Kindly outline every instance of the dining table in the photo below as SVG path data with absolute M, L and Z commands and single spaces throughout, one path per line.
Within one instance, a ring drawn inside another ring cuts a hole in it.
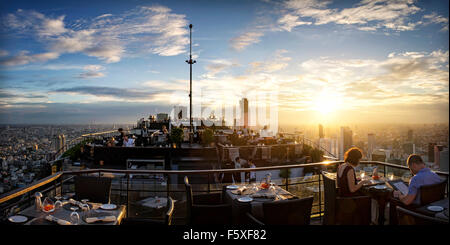
M 377 221 L 378 225 L 384 225 L 385 221 L 385 211 L 386 205 L 391 199 L 393 195 L 393 190 L 391 186 L 386 183 L 389 180 L 384 177 L 379 177 L 378 179 L 374 179 L 370 176 L 366 176 L 365 180 L 366 179 L 370 180 L 370 183 L 363 185 L 360 190 L 362 194 L 369 196 L 373 199 L 378 203 L 378 217 Z M 329 177 L 336 179 L 336 173 L 328 173 Z M 357 181 L 358 183 L 362 180 L 358 177 Z
M 449 222 L 449 199 L 447 196 L 447 198 L 439 200 L 423 206 L 417 208 L 413 211 L 429 216 L 441 219 L 445 221 Z M 437 206 L 442 208 L 444 210 L 440 211 L 434 211 L 430 210 L 432 206 Z
M 263 209 L 263 202 L 276 202 L 282 200 L 298 199 L 298 197 L 278 186 L 274 185 L 273 188 L 262 188 L 258 185 L 238 185 L 233 187 L 235 188 L 229 189 L 227 188 L 224 198 L 225 198 L 225 203 L 231 204 L 232 208 L 232 218 L 234 224 L 246 224 L 250 223 L 245 213 L 250 213 L 256 218 L 262 220 L 264 216 Z
M 79 214 L 79 221 L 78 225 L 119 225 L 121 221 L 126 215 L 126 205 L 115 205 L 115 208 L 111 209 L 104 209 L 103 203 L 85 202 L 89 205 L 90 209 L 89 211 L 83 210 L 80 208 L 75 211 Z M 50 212 L 45 212 L 40 209 L 38 209 L 33 205 L 17 213 L 17 215 L 24 216 L 28 219 L 23 225 L 58 225 L 57 222 L 50 221 L 45 218 L 50 215 L 58 219 L 66 221 L 71 222 L 70 216 L 74 211 L 67 207 L 73 205 L 68 202 L 63 202 L 63 206 L 60 207 Z M 86 221 L 86 218 L 92 218 L 96 217 L 100 218 L 105 217 L 110 217 L 115 216 L 114 221 L 99 221 L 90 223 Z
M 377 221 L 378 225 L 384 225 L 385 221 L 385 209 L 386 205 L 391 199 L 393 195 L 393 191 L 395 191 L 390 187 L 392 186 L 387 185 L 386 178 L 382 177 L 376 180 L 370 180 L 370 183 L 362 186 L 361 191 L 364 194 L 371 197 L 373 199 L 378 203 L 378 217 Z

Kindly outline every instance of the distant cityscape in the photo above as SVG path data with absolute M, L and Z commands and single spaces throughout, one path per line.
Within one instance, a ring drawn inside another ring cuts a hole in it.
M 2 125 L 0 128 L 0 160 L 1 164 L 0 187 L 0 193 L 7 192 L 16 188 L 22 187 L 38 179 L 44 178 L 51 173 L 51 168 L 50 161 L 54 159 L 59 149 L 66 145 L 72 140 L 84 134 L 110 130 L 116 127 L 123 126 L 128 127 L 124 125 L 31 125 Z
M 365 125 L 331 126 L 319 124 L 320 125 L 305 125 L 293 128 L 280 126 L 277 137 L 281 137 L 286 133 L 298 135 L 314 142 L 328 155 L 342 160 L 344 152 L 350 147 L 355 146 L 363 150 L 364 154 L 364 160 L 380 161 L 404 165 L 408 156 L 413 153 L 420 154 L 428 166 L 434 170 L 447 171 L 449 167 L 448 148 L 449 137 L 448 124 L 394 125 Z M 45 177 L 51 174 L 51 162 L 60 149 L 74 139 L 86 134 L 104 131 L 115 130 L 121 127 L 125 129 L 130 129 L 135 125 L 120 125 L 0 125 L 0 157 L 1 164 L 0 187 L 0 193 L 4 193 L 24 186 L 34 181 Z M 189 123 L 183 120 L 183 125 L 188 127 Z M 158 116 L 167 119 L 168 114 Z M 232 126 L 238 129 L 243 127 Z M 187 118 L 183 115 L 182 120 Z

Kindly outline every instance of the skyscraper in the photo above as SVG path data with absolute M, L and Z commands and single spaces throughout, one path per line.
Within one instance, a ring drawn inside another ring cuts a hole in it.
M 66 142 L 66 138 L 64 134 L 61 134 L 61 148 L 63 148 L 61 153 L 65 152 L 67 149 Z
M 375 135 L 371 133 L 369 134 L 368 135 L 368 147 L 367 158 L 368 160 L 372 160 L 372 154 L 374 150 L 375 146 Z
M 434 148 L 436 144 L 437 143 L 428 143 L 428 162 L 434 162 Z
M 320 139 L 324 138 L 324 134 L 323 127 L 320 123 L 319 126 L 319 139 Z
M 241 124 L 238 126 L 243 126 L 244 128 L 248 128 L 248 121 L 249 123 L 248 116 L 248 102 L 247 98 L 244 98 L 239 101 L 240 106 L 241 120 Z
M 340 152 L 339 157 L 342 161 L 344 157 L 344 154 L 348 149 L 352 147 L 353 143 L 353 138 L 352 140 L 353 134 L 352 130 L 348 127 L 341 127 L 340 142 Z
M 409 129 L 411 130 L 408 130 L 407 137 L 407 141 L 412 142 L 413 140 L 413 130 Z
M 440 170 L 441 171 L 448 171 L 449 166 L 448 149 L 448 148 L 442 145 L 435 145 L 434 148 L 434 160 L 435 168 Z
M 174 119 L 179 119 L 179 120 L 183 119 L 187 119 L 187 107 L 185 106 L 174 106 Z
M 168 120 L 168 114 L 166 113 L 158 113 L 156 116 L 157 123 L 158 122 L 163 122 Z

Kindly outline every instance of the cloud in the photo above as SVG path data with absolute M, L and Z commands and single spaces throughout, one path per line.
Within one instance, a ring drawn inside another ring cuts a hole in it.
M 12 56 L 0 59 L 0 65 L 3 66 L 11 66 L 24 65 L 33 62 L 45 62 L 49 60 L 56 59 L 59 57 L 59 53 L 54 52 L 50 52 L 37 54 L 29 55 L 29 51 L 20 51 L 18 55 L 14 56 Z
M 259 32 L 249 31 L 251 32 L 246 32 L 238 36 L 233 38 L 230 40 L 231 46 L 234 49 L 238 51 L 241 51 L 248 46 L 252 44 L 260 42 L 260 36 L 261 38 L 264 34 L 263 32 Z
M 106 75 L 103 73 L 99 71 L 104 70 L 104 67 L 100 65 L 88 65 L 83 67 L 86 72 L 79 74 L 78 77 L 83 79 L 92 78 L 104 77 Z
M 105 14 L 88 20 L 78 20 L 72 25 L 66 25 L 64 15 L 57 17 L 49 17 L 33 10 L 19 10 L 12 14 L 8 14 L 3 20 L 4 27 L 9 30 L 21 35 L 34 37 L 38 41 L 42 43 L 49 52 L 61 54 L 66 53 L 82 53 L 86 55 L 96 57 L 108 63 L 119 62 L 126 52 L 140 54 L 147 52 L 162 56 L 172 56 L 185 53 L 185 48 L 189 41 L 187 28 L 188 23 L 184 15 L 175 14 L 167 7 L 154 5 L 137 7 L 120 15 Z M 23 62 L 16 62 L 16 64 L 23 64 Z
M 280 24 L 281 28 L 289 32 L 295 27 L 297 26 L 304 25 L 310 25 L 313 23 L 311 22 L 298 21 L 299 17 L 290 14 L 286 14 L 278 20 L 278 24 Z
M 216 74 L 221 73 L 225 71 L 230 68 L 239 66 L 240 65 L 236 62 L 231 61 L 226 59 L 217 59 L 215 60 L 210 60 L 208 64 L 204 67 L 207 72 L 207 73 L 203 75 L 204 78 L 208 78 L 207 77 L 211 78 L 215 77 Z
M 270 73 L 282 70 L 286 68 L 289 65 L 289 61 L 292 59 L 283 55 L 289 51 L 281 49 L 276 51 L 273 56 L 265 61 L 261 61 L 251 62 L 249 71 L 250 73 L 254 73 L 261 72 Z
M 97 96 L 102 97 L 107 97 L 112 99 L 116 98 L 128 101 L 143 100 L 148 100 L 152 99 L 154 93 L 140 90 L 136 90 L 130 89 L 109 87 L 91 86 L 80 86 L 76 87 L 68 88 L 63 88 L 50 91 L 50 93 L 66 93 L 81 94 Z
M 282 28 L 289 31 L 296 26 L 302 25 L 310 22 L 298 21 L 302 18 L 312 20 L 314 25 L 321 25 L 331 23 L 342 25 L 356 25 L 359 30 L 368 31 L 372 31 L 380 29 L 385 29 L 397 31 L 408 31 L 415 30 L 417 26 L 424 25 L 431 23 L 439 23 L 448 26 L 448 19 L 434 13 L 422 16 L 424 20 L 413 21 L 410 17 L 422 11 L 412 0 L 378 0 L 374 1 L 364 0 L 360 2 L 352 7 L 339 9 L 335 8 L 327 8 L 331 3 L 331 1 L 327 1 L 309 0 L 305 1 L 301 0 L 290 0 L 285 3 L 285 8 L 291 11 L 282 16 L 278 21 Z

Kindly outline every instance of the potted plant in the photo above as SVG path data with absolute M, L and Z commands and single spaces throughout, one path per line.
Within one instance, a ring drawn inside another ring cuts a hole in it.
M 174 127 L 173 129 L 172 127 L 169 138 L 171 142 L 172 143 L 177 147 L 181 148 L 181 144 L 183 140 L 184 133 L 182 128 L 176 127 Z
M 202 135 L 202 141 L 205 146 L 209 146 L 207 145 L 213 146 L 214 140 L 214 134 L 213 130 L 208 128 L 208 129 L 205 130 Z

